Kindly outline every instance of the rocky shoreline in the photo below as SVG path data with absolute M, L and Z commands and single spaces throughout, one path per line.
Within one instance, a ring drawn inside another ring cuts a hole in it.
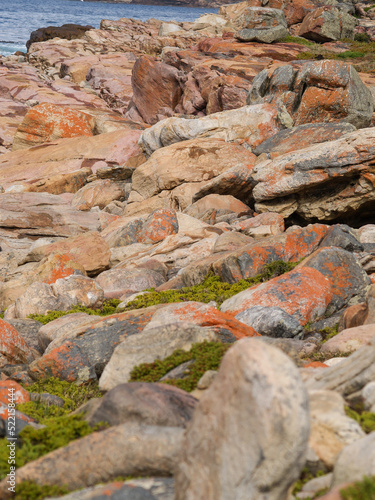
M 28 43 L 28 53 L 0 58 L 0 312 L 0 497 L 21 499 L 224 500 L 374 499 L 375 379 L 375 111 L 375 9 L 372 4 L 313 0 L 269 0 L 266 6 L 255 0 L 222 6 L 218 14 L 206 14 L 193 23 L 103 19 L 100 29 L 72 26 L 36 30 Z M 8 438 L 16 438 L 11 464 Z M 14 415 L 9 407 L 10 393 L 18 406 Z

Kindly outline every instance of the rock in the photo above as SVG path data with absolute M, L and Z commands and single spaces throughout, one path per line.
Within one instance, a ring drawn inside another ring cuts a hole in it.
M 236 213 L 241 213 L 250 211 L 250 208 L 242 202 L 230 195 L 210 194 L 200 199 L 194 203 L 188 206 L 183 212 L 195 218 L 201 218 L 205 212 L 213 207 L 216 211 L 221 210 L 225 210 L 230 211 Z
M 47 193 L 4 193 L 0 195 L 0 228 L 3 232 L 11 229 L 11 237 L 15 239 L 20 237 L 61 236 L 68 237 L 77 235 L 87 231 L 97 231 L 101 229 L 101 221 L 98 213 L 92 212 L 85 214 L 70 207 L 69 203 L 64 200 L 59 196 L 52 195 Z
M 56 140 L 43 147 L 31 148 L 25 157 L 25 152 L 21 150 L 1 155 L 0 164 L 0 177 L 2 186 L 6 189 L 16 186 L 23 191 L 42 191 L 57 194 L 68 192 L 74 193 L 84 186 L 87 179 L 98 167 L 111 166 L 123 167 L 129 161 L 140 154 L 138 141 L 141 131 L 126 127 L 122 129 L 90 137 L 84 136 Z
M 220 311 L 208 304 L 190 301 L 188 302 L 171 304 L 165 305 L 153 315 L 152 320 L 146 325 L 145 330 L 161 327 L 170 324 L 182 324 L 186 323 L 193 324 L 200 327 L 211 327 L 221 338 L 222 342 L 232 342 L 244 337 L 260 336 L 254 329 L 235 319 L 231 314 L 226 314 Z
M 17 330 L 17 331 L 31 348 L 40 353 L 42 353 L 39 343 L 38 337 L 40 328 L 42 327 L 42 324 L 36 321 L 29 319 L 10 319 L 6 321 Z
M 299 36 L 312 40 L 319 43 L 347 39 L 354 40 L 354 29 L 357 23 L 356 19 L 349 14 L 340 10 L 336 6 L 325 5 L 324 7 L 320 7 L 308 14 L 304 19 L 299 29 Z
M 135 424 L 123 424 L 88 436 L 72 442 L 66 446 L 56 450 L 18 469 L 17 484 L 27 479 L 34 481 L 40 485 L 48 484 L 62 486 L 68 484 L 72 490 L 93 485 L 102 482 L 107 482 L 119 476 L 135 476 L 172 475 L 181 445 L 183 430 L 175 427 L 145 426 L 141 427 Z M 4 499 L 11 498 L 5 478 L 0 484 L 1 495 Z M 96 460 L 92 460 L 93 456 L 101 457 Z
M 114 200 L 120 200 L 124 198 L 124 189 L 119 184 L 108 179 L 104 180 L 98 180 L 90 183 L 78 190 L 75 194 L 71 202 L 72 206 L 78 210 L 82 210 L 86 211 L 91 209 L 93 207 L 98 207 L 102 209 Z
M 248 184 L 242 186 L 242 194 L 244 198 L 252 189 L 250 174 L 254 164 L 255 156 L 242 146 L 235 143 L 227 143 L 221 139 L 203 138 L 182 142 L 160 149 L 153 154 L 146 163 L 137 168 L 133 175 L 132 182 L 132 190 L 130 194 L 125 214 L 129 215 L 136 214 L 134 207 L 142 207 L 144 212 L 149 213 L 153 209 L 152 200 L 156 200 L 157 208 L 178 208 L 182 211 L 193 202 L 193 197 L 201 186 L 222 173 L 233 168 L 242 168 L 246 170 Z
M 61 338 L 53 341 L 57 347 L 50 346 L 46 348 L 46 353 L 34 363 L 29 366 L 30 375 L 35 379 L 53 377 L 71 382 L 75 382 L 79 385 L 100 377 L 105 367 L 113 354 L 115 347 L 129 336 L 141 332 L 160 306 L 153 306 L 148 308 L 116 314 L 95 320 L 92 324 L 88 319 L 87 324 L 71 328 L 71 334 L 62 331 Z
M 16 437 L 17 439 L 21 431 L 27 426 L 37 426 L 34 419 L 27 415 L 17 410 L 13 414 L 12 408 L 7 405 L 12 403 L 0 403 L 0 425 L 2 428 L 0 432 L 2 435 L 2 437 L 6 437 L 7 439 Z
M 287 338 L 298 337 L 303 337 L 303 329 L 299 321 L 279 307 L 275 306 L 264 307 L 260 306 L 254 306 L 236 315 L 236 319 L 250 326 L 260 334 L 278 338 L 281 337 Z
M 137 242 L 145 244 L 154 244 L 164 240 L 169 235 L 178 233 L 179 229 L 179 222 L 175 210 L 161 209 L 153 212 L 148 216 L 138 234 Z
M 85 313 L 74 313 L 72 314 L 66 315 L 56 319 L 42 326 L 39 331 L 38 336 L 39 343 L 44 352 L 48 352 L 64 343 L 64 341 L 73 339 L 81 334 L 86 332 L 89 326 L 99 320 L 101 316 L 89 315 Z
M 346 446 L 339 455 L 335 465 L 333 473 L 332 486 L 334 487 L 349 482 L 362 480 L 364 476 L 373 476 L 375 472 L 374 467 L 374 451 L 375 433 L 370 433 L 370 434 Z
M 290 228 L 284 233 L 278 236 L 273 236 L 261 241 L 256 241 L 218 259 L 212 266 L 215 273 L 219 275 L 223 280 L 230 283 L 234 283 L 240 280 L 255 276 L 261 273 L 265 265 L 274 261 L 281 260 L 288 262 L 297 262 L 313 252 L 318 246 L 321 240 L 325 235 L 328 227 L 321 224 L 314 224 L 303 228 L 296 227 Z
M 165 117 L 165 115 L 170 116 L 178 103 L 181 95 L 181 89 L 177 78 L 178 72 L 174 67 L 156 61 L 151 57 L 143 54 L 136 62 L 133 68 L 132 77 L 133 96 L 132 100 L 139 114 L 145 123 L 154 124 L 158 119 L 158 115 Z
M 375 225 L 373 224 L 368 224 L 363 226 L 358 229 L 359 239 L 361 243 L 375 243 Z
M 296 368 L 280 351 L 253 339 L 244 339 L 236 344 L 225 356 L 214 382 L 201 398 L 186 433 L 175 477 L 176 500 L 199 498 L 220 500 L 226 498 L 257 498 L 282 499 L 286 497 L 288 488 L 299 475 L 304 462 L 309 431 L 308 398 Z
M 338 139 L 347 133 L 355 131 L 355 126 L 345 122 L 334 123 L 310 123 L 287 129 L 281 130 L 271 137 L 267 139 L 255 148 L 254 152 L 257 156 L 266 153 L 270 153 L 272 158 L 283 154 L 303 149 L 317 143 L 321 143 Z
M 314 478 L 305 483 L 302 488 L 301 493 L 309 494 L 310 496 L 316 494 L 320 491 L 331 488 L 330 487 L 330 486 L 332 479 L 332 473 L 328 473 L 328 474 Z M 304 497 L 299 497 L 302 498 Z
M 370 325 L 360 326 L 353 328 L 345 329 L 323 344 L 321 348 L 322 353 L 330 355 L 336 355 L 342 353 L 354 352 L 364 345 L 367 345 L 375 335 L 375 324 L 368 324 Z
M 242 18 L 243 23 L 240 30 L 236 33 L 236 37 L 241 41 L 249 42 L 251 41 L 267 43 L 278 41 L 288 35 L 287 25 L 283 11 L 275 9 L 260 7 L 249 7 Z
M 197 402 L 193 396 L 178 388 L 164 384 L 136 383 L 118 385 L 93 404 L 92 400 L 77 410 L 85 414 L 85 419 L 90 425 L 94 426 L 100 422 L 106 422 L 112 426 L 120 425 L 127 422 L 172 427 L 185 427 L 190 420 Z
M 177 142 L 191 140 L 198 137 L 207 138 L 223 139 L 228 142 L 238 139 L 243 139 L 253 148 L 282 129 L 292 125 L 284 123 L 282 111 L 270 105 L 256 105 L 250 106 L 244 106 L 239 109 L 225 111 L 201 118 L 195 119 L 179 118 L 175 117 L 169 118 L 143 131 L 139 141 L 140 146 L 148 156 L 160 148 L 168 146 Z
M 94 276 L 109 268 L 111 254 L 108 245 L 98 232 L 90 231 L 77 236 L 64 239 L 54 243 L 38 246 L 32 249 L 27 256 L 26 259 L 31 261 L 40 260 L 44 257 L 54 254 L 61 254 L 69 256 L 71 260 L 82 266 L 89 276 Z
M 270 236 L 278 235 L 284 232 L 285 228 L 284 222 L 284 218 L 278 214 L 269 212 L 267 213 L 261 214 L 251 218 L 246 219 L 240 222 L 236 222 L 233 226 L 234 229 L 254 238 L 260 238 Z
M 159 286 L 166 281 L 160 273 L 154 270 L 138 269 L 122 269 L 115 267 L 107 271 L 102 272 L 96 279 L 96 283 L 103 289 L 106 298 L 119 298 L 126 294 L 130 294 Z
M 374 156 L 373 140 L 374 132 L 370 128 L 347 134 L 344 138 L 309 147 L 293 153 L 288 153 L 279 157 L 272 161 L 268 160 L 257 164 L 252 171 L 252 177 L 257 183 L 253 190 L 253 196 L 256 201 L 255 209 L 259 212 L 272 210 L 286 217 L 295 212 L 306 220 L 316 219 L 323 220 L 333 220 L 340 218 L 356 217 L 358 213 L 365 215 L 364 211 L 374 197 L 373 185 L 367 180 L 369 173 L 367 166 Z M 339 158 L 336 151 L 340 151 Z
M 115 350 L 100 379 L 99 384 L 100 389 L 104 391 L 108 391 L 121 384 L 129 382 L 133 368 L 143 363 L 149 363 L 153 362 L 157 359 L 162 360 L 171 355 L 175 350 L 180 349 L 187 351 L 191 348 L 194 343 L 219 340 L 218 334 L 211 328 L 204 328 L 190 324 L 166 323 L 158 326 L 149 325 L 149 328 L 143 330 L 142 335 L 131 336 L 125 339 Z
M 279 307 L 286 313 L 291 316 L 302 325 L 320 318 L 325 312 L 333 297 L 332 288 L 328 279 L 324 277 L 321 273 L 311 268 L 307 267 L 293 270 L 281 276 L 274 278 L 267 282 L 249 288 L 224 301 L 220 308 L 221 311 L 235 315 L 236 319 L 240 319 L 239 314 L 251 309 L 255 306 L 270 307 Z
M 13 326 L 12 326 L 0 318 L 0 365 L 3 366 L 6 364 L 15 364 L 30 363 L 34 358 L 34 354 L 26 342 Z
M 61 26 L 51 26 L 44 28 L 40 28 L 36 30 L 31 32 L 30 37 L 26 44 L 28 51 L 31 45 L 31 44 L 48 40 L 58 37 L 59 38 L 69 40 L 80 38 L 82 38 L 88 30 L 95 29 L 89 25 L 84 26 L 76 24 L 65 24 Z
M 341 450 L 347 445 L 359 439 L 364 436 L 364 432 L 356 421 L 345 415 L 345 401 L 339 394 L 333 391 L 313 391 L 309 393 L 310 399 L 311 431 L 309 445 L 327 468 L 332 469 Z
M 42 103 L 30 109 L 27 113 L 23 121 L 18 128 L 14 138 L 12 150 L 26 149 L 41 144 L 59 139 L 84 136 L 93 136 L 94 121 L 93 117 L 81 111 L 48 103 Z
M 28 402 L 30 399 L 29 393 L 19 384 L 12 380 L 7 380 L 3 381 L 0 381 L 0 403 L 7 405 L 10 403 L 15 403 L 16 405 Z
M 249 237 L 244 234 L 235 232 L 229 231 L 225 232 L 216 239 L 215 244 L 213 249 L 213 253 L 230 252 L 237 250 L 253 242 L 253 238 Z
M 375 380 L 374 368 L 375 350 L 373 343 L 371 345 L 362 347 L 346 358 L 339 363 L 328 368 L 308 379 L 306 383 L 309 389 L 314 390 L 333 390 L 339 393 L 346 398 L 350 395 L 359 391 L 368 383 Z
M 363 250 L 363 246 L 356 237 L 350 227 L 344 224 L 336 225 L 329 228 L 326 236 L 325 236 L 320 244 L 321 247 L 328 247 L 332 246 L 336 247 L 340 247 L 350 252 L 357 252 Z
M 293 119 L 295 126 L 311 123 L 320 123 L 342 121 L 349 122 L 357 128 L 369 127 L 374 106 L 373 99 L 369 90 L 361 81 L 353 66 L 337 61 L 325 60 L 302 63 L 301 68 L 295 68 L 291 65 L 287 65 L 276 68 L 272 73 L 264 69 L 254 79 L 247 100 L 248 104 L 282 102 Z
M 331 247 L 329 248 L 322 248 L 317 250 L 300 264 L 297 268 L 309 267 L 317 270 L 325 276 L 331 284 L 333 294 L 333 298 L 329 308 L 332 312 L 340 309 L 354 296 L 366 293 L 366 288 L 372 283 L 354 256 L 349 252 L 340 248 Z

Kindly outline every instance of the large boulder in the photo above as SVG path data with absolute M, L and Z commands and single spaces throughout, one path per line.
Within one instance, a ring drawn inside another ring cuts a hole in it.
M 88 30 L 94 29 L 94 27 L 90 25 L 85 26 L 76 24 L 65 24 L 61 26 L 51 26 L 44 28 L 40 28 L 36 30 L 31 32 L 30 37 L 26 44 L 27 49 L 29 49 L 32 43 L 40 42 L 48 40 L 55 38 L 59 38 L 69 40 L 82 38 Z
M 374 105 L 373 98 L 370 91 L 361 81 L 355 69 L 350 65 L 343 62 L 331 60 L 304 62 L 299 68 L 291 65 L 287 65 L 276 68 L 273 72 L 268 70 L 261 71 L 254 79 L 247 99 L 248 105 L 263 102 L 274 103 L 281 101 L 293 118 L 295 126 L 310 123 L 341 121 L 349 122 L 358 128 L 370 126 Z
M 277 106 L 262 105 L 246 106 L 236 109 L 213 114 L 202 118 L 194 119 L 171 117 L 143 131 L 138 143 L 148 156 L 158 149 L 181 141 L 185 141 L 197 138 L 210 138 L 223 139 L 228 142 L 239 139 L 243 139 L 253 148 L 285 127 L 290 127 L 292 123 L 286 113 Z
M 356 19 L 348 13 L 339 10 L 337 7 L 326 5 L 309 13 L 304 19 L 299 29 L 299 35 L 305 38 L 318 42 L 328 42 L 343 39 L 354 39 L 354 29 L 357 23 Z
M 240 341 L 225 355 L 218 373 L 209 389 L 205 391 L 194 413 L 192 421 L 187 430 L 175 476 L 176 486 L 176 500 L 183 500 L 203 498 L 207 500 L 219 500 L 238 498 L 245 498 L 249 500 L 281 500 L 286 498 L 288 489 L 298 476 L 304 464 L 309 430 L 308 397 L 296 367 L 281 351 L 254 339 L 245 339 Z
M 254 41 L 264 43 L 271 43 L 280 40 L 285 37 L 288 33 L 287 25 L 284 14 L 281 10 L 261 7 L 250 7 L 244 15 L 243 18 L 243 23 L 240 30 L 236 33 L 236 37 L 241 41 Z
M 212 179 L 233 168 L 246 170 L 248 179 L 254 164 L 255 155 L 239 144 L 226 142 L 222 139 L 212 138 L 199 138 L 177 143 L 158 150 L 150 157 L 148 161 L 135 170 L 132 180 L 132 187 L 125 213 L 127 215 L 134 215 L 140 212 L 147 213 L 156 208 L 178 208 L 182 210 L 191 204 L 194 196 L 198 189 Z M 242 196 L 244 197 L 251 192 L 252 186 L 250 181 L 247 185 L 242 185 Z
M 150 124 L 156 123 L 159 119 L 173 114 L 174 109 L 178 103 L 182 92 L 177 78 L 178 74 L 177 69 L 163 63 L 157 62 L 151 56 L 143 55 L 136 62 L 133 68 L 132 77 L 133 96 L 132 101 L 143 121 Z
M 373 127 L 348 134 L 341 139 L 311 146 L 301 150 L 284 154 L 273 160 L 266 160 L 257 164 L 252 171 L 252 177 L 256 183 L 252 193 L 256 203 L 255 208 L 257 212 L 270 211 L 281 213 L 285 218 L 295 212 L 306 220 L 334 220 L 338 218 L 363 216 L 371 212 L 375 197 L 373 174 L 369 166 L 375 157 L 374 139 L 375 135 Z

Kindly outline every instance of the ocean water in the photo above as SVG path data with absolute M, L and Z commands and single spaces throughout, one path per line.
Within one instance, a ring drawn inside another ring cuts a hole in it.
M 80 0 L 0 0 L 0 54 L 8 55 L 18 51 L 26 51 L 26 44 L 31 32 L 39 28 L 49 26 L 59 26 L 63 24 L 72 23 L 86 25 L 91 25 L 98 29 L 101 19 L 109 19 L 116 20 L 123 17 L 144 20 L 154 18 L 166 21 L 193 21 L 204 13 L 217 12 L 217 9 L 162 6 L 132 5 L 121 3 L 92 2 Z

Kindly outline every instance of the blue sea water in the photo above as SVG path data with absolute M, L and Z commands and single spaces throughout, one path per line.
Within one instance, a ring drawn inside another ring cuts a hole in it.
M 132 5 L 121 3 L 93 2 L 78 0 L 0 0 L 0 54 L 7 55 L 11 54 L 18 50 L 26 52 L 26 43 L 31 32 L 39 28 L 49 26 L 58 26 L 68 23 L 73 23 L 85 25 L 91 25 L 98 28 L 102 19 L 109 19 L 116 20 L 123 17 L 139 19 L 144 21 L 150 18 L 154 18 L 166 21 L 192 21 L 204 13 L 217 12 L 217 9 L 208 9 L 164 6 Z

